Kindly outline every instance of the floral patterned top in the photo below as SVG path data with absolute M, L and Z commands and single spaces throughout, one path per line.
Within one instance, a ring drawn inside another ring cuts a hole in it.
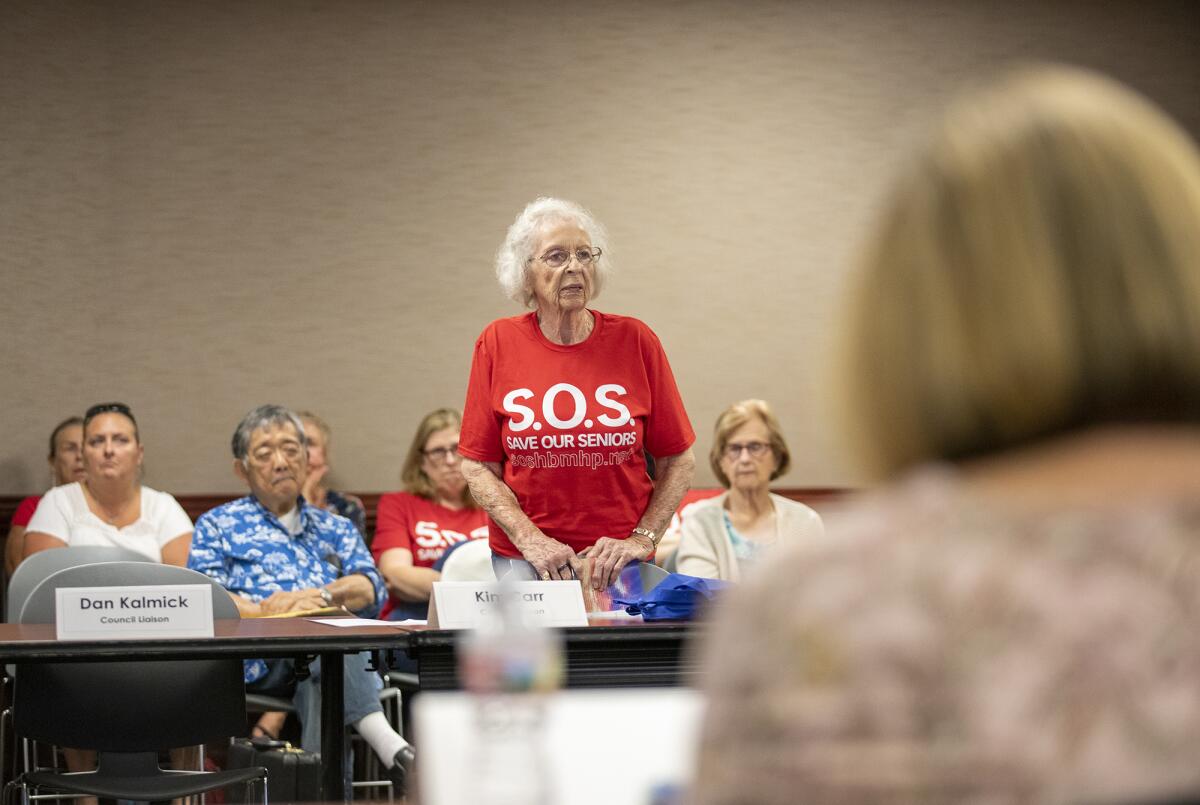
M 694 794 L 696 803 L 791 803 L 801 793 L 804 803 L 1054 803 L 1137 800 L 1154 795 L 1200 791 L 1200 623 L 1200 508 L 1195 501 L 1035 513 L 1008 511 L 973 497 L 955 474 L 940 470 L 925 472 L 828 520 L 826 536 L 774 556 L 724 602 L 707 645 L 709 708 Z
M 201 515 L 196 522 L 187 567 L 207 575 L 232 592 L 258 603 L 275 592 L 321 587 L 345 575 L 363 574 L 375 588 L 375 601 L 357 614 L 367 617 L 375 615 L 386 596 L 383 581 L 361 536 L 350 521 L 299 500 L 300 532 L 293 536 L 278 518 L 251 495 L 219 506 Z M 266 674 L 266 664 L 261 659 L 246 662 L 246 682 L 253 682 Z

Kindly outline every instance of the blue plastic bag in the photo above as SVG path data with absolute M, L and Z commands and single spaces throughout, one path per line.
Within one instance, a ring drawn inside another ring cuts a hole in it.
M 719 591 L 729 586 L 729 582 L 674 573 L 669 575 L 650 591 L 635 599 L 625 601 L 614 596 L 613 603 L 621 605 L 631 614 L 641 614 L 645 621 L 666 620 L 691 620 L 702 606 L 715 597 Z

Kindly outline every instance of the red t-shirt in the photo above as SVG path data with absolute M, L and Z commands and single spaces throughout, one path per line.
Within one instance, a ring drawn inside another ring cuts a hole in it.
M 41 498 L 40 494 L 24 498 L 18 505 L 12 517 L 10 526 L 27 526 L 36 510 Z
M 461 542 L 488 537 L 487 516 L 481 509 L 449 509 L 430 500 L 405 492 L 382 494 L 377 505 L 375 534 L 370 548 L 377 565 L 384 551 L 395 548 L 402 548 L 411 551 L 414 567 L 432 567 L 448 549 Z M 398 602 L 388 599 L 379 616 L 385 618 Z
M 460 453 L 477 461 L 503 463 L 503 480 L 513 490 L 523 511 L 542 532 L 579 552 L 603 537 L 627 538 L 648 505 L 653 485 L 646 472 L 643 449 L 654 456 L 674 456 L 691 447 L 695 438 L 661 343 L 648 327 L 636 319 L 593 311 L 596 326 L 583 343 L 567 346 L 554 344 L 543 336 L 534 313 L 498 320 L 487 327 L 476 342 L 460 437 Z M 495 553 L 514 558 L 522 556 L 497 524 L 490 528 L 490 546 Z

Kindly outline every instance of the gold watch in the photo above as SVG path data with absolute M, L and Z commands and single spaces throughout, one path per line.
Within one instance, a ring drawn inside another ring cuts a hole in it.
M 652 547 L 652 551 L 656 550 L 661 539 L 654 531 L 639 526 L 632 529 L 632 534 L 638 535 L 646 537 L 651 541 Z

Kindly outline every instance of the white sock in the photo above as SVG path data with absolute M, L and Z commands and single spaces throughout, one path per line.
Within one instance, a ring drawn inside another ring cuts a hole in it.
M 382 712 L 372 712 L 352 725 L 361 736 L 371 747 L 382 761 L 385 767 L 390 769 L 394 763 L 395 754 L 401 749 L 409 745 L 407 741 L 394 730 Z

